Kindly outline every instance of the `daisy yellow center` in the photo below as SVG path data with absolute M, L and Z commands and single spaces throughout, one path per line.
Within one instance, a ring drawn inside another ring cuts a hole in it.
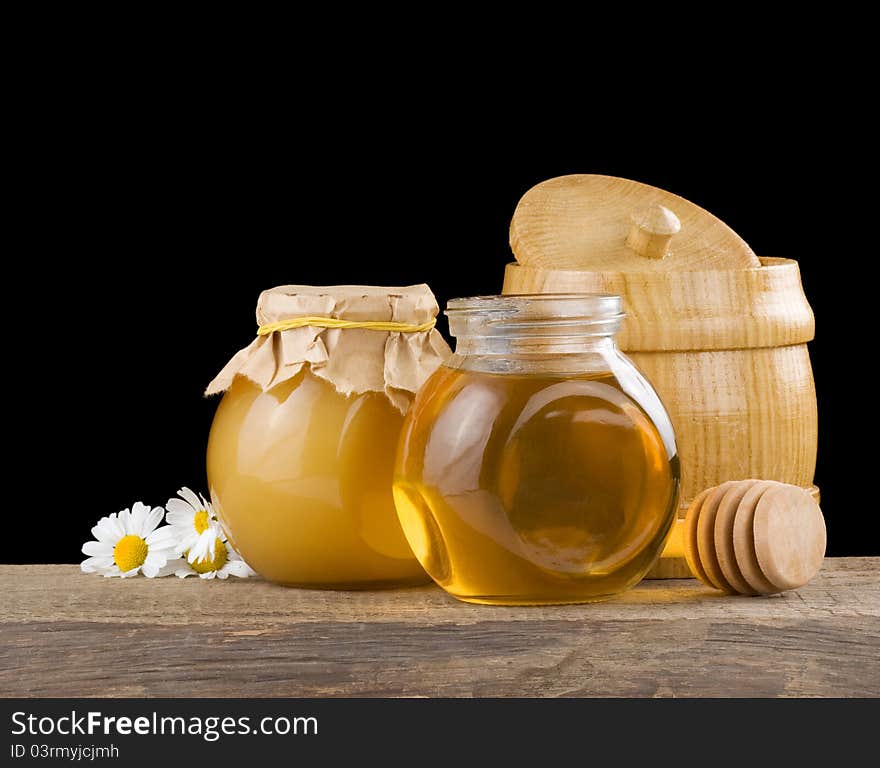
M 208 512 L 205 510 L 201 510 L 196 513 L 194 519 L 194 527 L 197 533 L 200 534 L 204 532 L 208 527 Z
M 123 537 L 116 544 L 113 551 L 113 557 L 114 561 L 121 571 L 124 573 L 139 567 L 145 562 L 148 552 L 148 547 L 144 539 L 139 536 L 130 534 Z
M 225 564 L 228 558 L 226 545 L 220 539 L 216 539 L 213 556 L 200 561 L 189 563 L 193 570 L 200 574 L 208 573 L 214 571 L 220 570 Z

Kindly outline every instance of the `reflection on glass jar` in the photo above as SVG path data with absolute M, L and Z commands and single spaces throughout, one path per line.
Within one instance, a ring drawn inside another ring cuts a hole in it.
M 485 297 L 456 300 L 449 304 L 450 329 L 457 339 L 456 354 L 424 384 L 406 418 L 398 452 L 394 491 L 398 514 L 409 544 L 432 578 L 455 597 L 472 602 L 526 604 L 593 601 L 619 593 L 639 581 L 658 558 L 675 516 L 678 492 L 678 463 L 671 423 L 654 390 L 613 342 L 622 317 L 619 297 L 583 295 Z

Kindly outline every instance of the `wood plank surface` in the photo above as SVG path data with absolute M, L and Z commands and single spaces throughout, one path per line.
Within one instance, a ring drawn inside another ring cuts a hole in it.
M 828 559 L 815 581 L 798 591 L 762 598 L 723 596 L 692 580 L 647 581 L 610 603 L 540 608 L 505 608 L 460 604 L 435 586 L 384 592 L 330 592 L 286 589 L 256 580 L 107 579 L 80 573 L 77 566 L 0 566 L 0 696 L 261 696 L 880 696 L 880 558 Z

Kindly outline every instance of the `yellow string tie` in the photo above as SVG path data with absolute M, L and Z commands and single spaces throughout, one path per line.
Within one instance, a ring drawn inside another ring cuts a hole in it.
M 436 318 L 420 324 L 412 324 L 388 321 L 354 321 L 328 317 L 312 316 L 307 316 L 288 319 L 262 325 L 257 330 L 257 336 L 265 336 L 277 331 L 282 331 L 309 326 L 313 327 L 347 329 L 367 329 L 388 332 L 413 333 L 428 331 L 436 325 Z

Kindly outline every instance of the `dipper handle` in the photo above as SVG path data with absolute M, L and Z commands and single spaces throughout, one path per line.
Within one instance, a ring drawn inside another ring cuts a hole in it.
M 723 483 L 698 495 L 690 505 L 684 521 L 684 547 L 687 563 L 696 577 L 708 585 L 727 592 L 751 595 L 776 593 L 801 587 L 810 581 L 820 569 L 826 548 L 826 528 L 820 507 L 807 491 L 799 487 L 772 481 L 748 479 Z

